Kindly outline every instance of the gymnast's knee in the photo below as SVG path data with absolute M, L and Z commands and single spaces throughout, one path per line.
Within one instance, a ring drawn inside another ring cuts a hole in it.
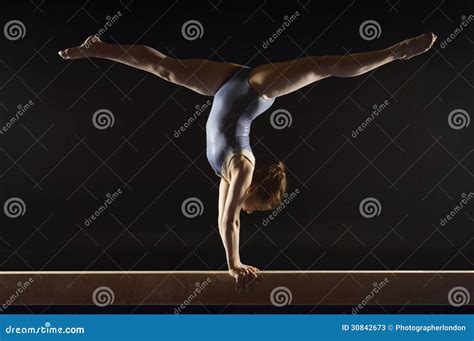
M 158 58 L 155 62 L 150 65 L 150 72 L 154 74 L 167 81 L 175 83 L 177 82 L 176 72 L 173 72 L 173 68 L 176 61 L 172 58 L 168 57 L 163 57 L 165 58 Z
M 258 95 L 267 99 L 275 98 L 279 95 L 277 91 L 276 91 L 271 87 L 272 83 L 268 81 L 268 76 L 267 78 L 263 77 L 262 76 L 257 74 L 258 75 L 251 75 L 249 78 L 249 84 Z

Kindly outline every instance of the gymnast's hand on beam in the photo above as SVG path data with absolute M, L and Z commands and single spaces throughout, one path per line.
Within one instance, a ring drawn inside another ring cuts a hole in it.
M 259 269 L 255 268 L 255 267 L 243 264 L 238 265 L 229 269 L 229 274 L 236 279 L 236 290 L 241 294 L 244 290 L 248 292 L 251 285 L 258 277 Z

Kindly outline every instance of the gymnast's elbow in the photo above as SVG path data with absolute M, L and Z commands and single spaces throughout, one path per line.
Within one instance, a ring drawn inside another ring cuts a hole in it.
M 229 233 L 239 232 L 239 220 L 238 218 L 230 217 L 223 217 L 221 227 L 223 230 Z

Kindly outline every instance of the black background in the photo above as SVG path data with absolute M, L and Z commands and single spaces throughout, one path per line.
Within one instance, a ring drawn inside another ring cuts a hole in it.
M 26 203 L 26 214 L 13 220 L 0 212 L 0 262 L 2 270 L 106 270 L 225 269 L 225 257 L 216 227 L 218 182 L 205 157 L 205 114 L 177 139 L 172 134 L 208 99 L 138 70 L 103 60 L 65 61 L 58 57 L 57 50 L 80 44 L 88 35 L 96 33 L 106 22 L 106 16 L 122 11 L 123 15 L 101 38 L 109 43 L 146 44 L 177 58 L 201 58 L 238 63 L 251 66 L 314 55 L 351 53 L 384 48 L 408 37 L 432 31 L 440 37 L 431 52 L 408 61 L 392 63 L 372 73 L 349 79 L 327 79 L 277 100 L 270 110 L 253 123 L 251 139 L 258 162 L 284 160 L 288 168 L 290 192 L 298 188 L 302 192 L 265 228 L 261 222 L 269 213 L 242 214 L 241 223 L 242 261 L 264 269 L 472 269 L 473 259 L 473 203 L 462 210 L 449 224 L 441 228 L 440 221 L 460 201 L 462 193 L 473 192 L 472 125 L 458 131 L 448 126 L 448 113 L 457 108 L 473 113 L 473 44 L 472 23 L 443 50 L 439 44 L 461 24 L 461 16 L 473 13 L 473 2 L 467 1 L 362 1 L 346 2 L 144 1 L 76 1 L 12 2 L 2 4 L 1 26 L 12 19 L 23 21 L 27 36 L 14 42 L 0 35 L 0 125 L 5 124 L 13 116 L 17 106 L 31 100 L 36 104 L 0 138 L 0 204 L 12 197 L 19 197 Z M 123 194 L 88 228 L 83 221 L 99 207 L 106 195 L 122 188 Z M 115 126 L 105 130 L 96 129 L 91 122 L 93 113 L 104 107 L 114 112 Z M 190 42 L 181 36 L 181 25 L 189 19 L 199 20 L 205 29 L 202 38 Z M 372 106 L 389 100 L 388 108 L 355 139 L 350 133 L 369 116 Z M 203 214 L 191 220 L 182 214 L 181 203 L 190 196 L 200 198 L 204 207 Z M 359 203 L 366 197 L 376 197 L 382 205 L 381 214 L 371 219 L 360 216 Z M 380 38 L 366 42 L 359 34 L 359 24 L 368 19 L 376 20 L 382 28 Z M 292 114 L 292 126 L 276 131 L 270 124 L 270 112 L 284 108 Z M 302 14 L 268 49 L 261 46 L 295 10 Z

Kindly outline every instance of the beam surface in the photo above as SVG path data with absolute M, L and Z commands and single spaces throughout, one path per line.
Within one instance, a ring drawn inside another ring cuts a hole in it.
M 109 305 L 230 305 L 352 305 L 447 305 L 451 304 L 448 298 L 453 288 L 462 287 L 469 293 L 474 291 L 474 271 L 261 271 L 259 281 L 253 284 L 248 292 L 236 293 L 234 280 L 225 271 L 135 271 L 131 272 L 105 271 L 70 272 L 66 271 L 50 271 L 48 272 L 0 272 L 0 304 L 15 305 Z

